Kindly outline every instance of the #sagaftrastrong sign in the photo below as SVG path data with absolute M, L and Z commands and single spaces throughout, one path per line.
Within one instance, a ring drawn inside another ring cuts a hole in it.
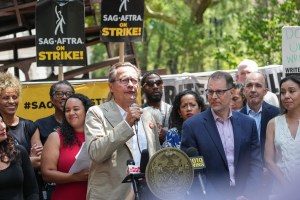
M 129 42 L 142 41 L 143 26 L 144 12 L 144 0 L 102 0 L 101 9 L 101 35 L 102 41 L 107 42 Z
M 84 26 L 84 7 L 83 0 L 75 0 L 71 1 L 67 0 L 38 0 L 36 7 L 36 40 L 37 62 L 37 66 L 86 66 L 86 60 L 85 33 Z

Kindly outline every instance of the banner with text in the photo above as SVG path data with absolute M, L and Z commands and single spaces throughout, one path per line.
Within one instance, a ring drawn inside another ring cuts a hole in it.
M 284 77 L 292 74 L 300 75 L 300 27 L 298 26 L 287 26 L 282 28 L 282 64 L 284 68 L 283 71 L 283 75 Z
M 19 106 L 17 111 L 17 115 L 34 121 L 37 119 L 48 116 L 54 113 L 54 108 L 51 102 L 49 93 L 52 83 L 27 84 L 25 82 L 22 86 L 22 91 L 19 102 Z M 92 100 L 95 105 L 99 105 L 106 102 L 107 95 L 109 91 L 108 84 L 107 82 L 90 82 L 88 83 L 72 83 L 76 93 L 81 93 L 87 96 Z
M 87 61 L 86 56 L 84 21 L 84 7 L 83 0 L 75 0 L 71 1 L 67 0 L 38 0 L 36 6 L 36 42 L 37 62 L 37 66 L 86 66 Z
M 101 9 L 101 37 L 104 42 L 129 42 L 142 41 L 143 26 L 144 12 L 144 0 L 102 0 Z

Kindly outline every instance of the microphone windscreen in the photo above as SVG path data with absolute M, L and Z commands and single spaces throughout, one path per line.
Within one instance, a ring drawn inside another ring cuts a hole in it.
M 127 160 L 127 166 L 130 165 L 135 165 L 135 164 L 134 160 Z
M 194 170 L 202 169 L 206 167 L 205 164 L 203 157 L 204 156 L 199 156 L 199 151 L 194 147 L 189 147 L 186 152 L 186 153 L 190 158 L 190 159 L 192 162 Z
M 146 168 L 149 161 L 149 153 L 147 149 L 144 149 L 141 153 L 140 169 L 141 174 L 142 173 L 145 173 Z
M 199 156 L 199 154 L 198 150 L 194 147 L 189 147 L 186 152 L 186 154 L 190 157 L 194 157 Z

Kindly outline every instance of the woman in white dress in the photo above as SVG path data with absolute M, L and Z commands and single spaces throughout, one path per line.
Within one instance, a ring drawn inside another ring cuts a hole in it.
M 300 170 L 300 129 L 299 125 L 300 115 L 300 75 L 291 75 L 281 80 L 280 85 L 280 99 L 281 107 L 283 114 L 274 118 L 268 123 L 266 135 L 265 154 L 265 160 L 267 167 L 274 176 L 275 178 L 274 186 L 281 188 L 279 191 L 282 191 L 283 188 L 288 189 L 294 181 L 298 181 Z

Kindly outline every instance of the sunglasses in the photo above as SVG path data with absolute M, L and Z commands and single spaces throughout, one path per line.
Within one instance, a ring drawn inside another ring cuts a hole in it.
M 159 86 L 163 84 L 163 80 L 159 79 L 156 80 L 150 80 L 144 83 L 143 87 L 147 85 L 147 86 L 152 87 L 153 87 L 155 83 L 158 87 Z

